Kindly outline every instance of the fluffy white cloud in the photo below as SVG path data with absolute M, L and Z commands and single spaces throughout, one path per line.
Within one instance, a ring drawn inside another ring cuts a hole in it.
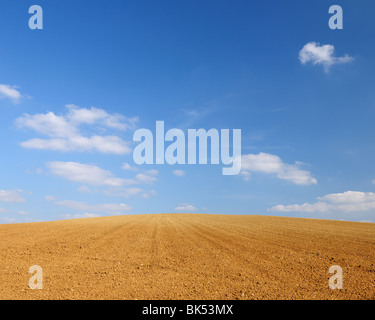
M 0 99 L 8 98 L 9 99 L 14 103 L 18 103 L 22 97 L 21 93 L 17 90 L 15 86 L 12 86 L 4 84 L 0 84 Z
M 321 45 L 315 42 L 309 42 L 303 47 L 299 53 L 299 59 L 302 64 L 305 64 L 309 62 L 313 63 L 315 65 L 319 64 L 324 66 L 325 71 L 328 72 L 330 67 L 335 64 L 339 64 L 348 63 L 354 59 L 348 55 L 341 57 L 334 57 L 334 45 Z
M 24 202 L 27 200 L 22 197 L 23 190 L 17 189 L 15 190 L 0 190 L 0 202 Z
M 53 112 L 49 112 L 45 114 L 37 114 L 33 115 L 25 114 L 21 117 L 16 120 L 16 124 L 21 127 L 31 129 L 41 134 L 50 136 L 51 137 L 58 137 L 62 138 L 73 137 L 78 134 L 78 129 L 71 124 L 62 116 L 56 116 Z
M 80 136 L 76 136 L 76 137 L 68 139 L 39 139 L 37 138 L 28 140 L 20 143 L 23 148 L 44 150 L 61 151 L 97 151 L 102 153 L 121 154 L 126 154 L 131 152 L 131 150 L 127 143 L 120 138 L 116 136 L 93 136 L 89 138 Z
M 91 165 L 74 162 L 66 162 L 56 161 L 54 162 L 50 162 L 46 164 L 52 174 L 62 177 L 70 181 L 77 182 L 85 185 L 78 187 L 78 191 L 89 193 L 99 193 L 111 196 L 118 196 L 127 198 L 129 197 L 145 191 L 140 188 L 122 188 L 125 186 L 144 184 L 153 184 L 158 179 L 154 176 L 158 175 L 158 170 L 151 170 L 137 174 L 134 178 L 130 179 L 129 178 L 125 179 L 116 177 L 109 171 L 94 165 Z M 87 185 L 91 186 L 106 187 L 110 187 L 107 189 L 90 189 Z M 47 202 L 53 200 L 52 198 L 46 198 Z
M 123 186 L 127 181 L 124 179 L 114 177 L 110 171 L 105 170 L 93 165 L 90 165 L 73 162 L 61 162 L 57 161 L 55 162 L 46 163 L 52 173 L 56 175 L 60 176 L 68 180 L 96 186 L 107 186 L 118 187 Z
M 68 111 L 66 115 L 57 115 L 51 111 L 44 114 L 37 114 L 33 115 L 25 114 L 16 120 L 16 124 L 20 128 L 32 129 L 39 134 L 48 136 L 48 139 L 34 138 L 20 143 L 21 146 L 25 148 L 61 151 L 95 151 L 103 153 L 122 154 L 130 153 L 131 149 L 126 141 L 115 135 L 101 135 L 94 133 L 88 136 L 84 136 L 81 131 L 81 127 L 102 133 L 108 130 L 119 130 L 123 131 L 134 128 L 138 118 L 126 118 L 118 114 L 112 115 L 101 109 L 93 108 L 88 109 L 79 107 L 72 105 L 67 106 Z
M 128 211 L 132 209 L 131 207 L 125 204 L 121 203 L 117 204 L 118 203 L 100 204 L 90 204 L 85 202 L 66 200 L 62 200 L 64 201 L 58 201 L 54 204 L 58 205 L 81 211 L 90 212 L 100 212 L 106 214 L 122 214 L 126 211 Z
M 181 211 L 188 212 L 197 211 L 198 209 L 192 205 L 188 204 L 181 204 L 174 209 L 176 211 Z
M 101 215 L 99 214 L 88 213 L 84 213 L 82 214 L 66 214 L 62 215 L 62 218 L 65 219 L 77 219 L 86 218 L 101 217 Z
M 110 115 L 104 110 L 93 107 L 89 109 L 85 108 L 81 108 L 77 106 L 73 105 L 67 105 L 69 112 L 66 118 L 69 122 L 76 126 L 83 124 L 90 124 L 88 125 L 98 124 L 104 127 L 124 131 L 128 129 L 133 129 L 139 118 L 127 118 L 119 114 Z
M 177 169 L 178 170 L 174 170 L 173 173 L 175 175 L 180 177 L 185 175 L 185 171 Z
M 259 172 L 267 174 L 274 174 L 280 179 L 290 181 L 295 184 L 302 185 L 307 185 L 316 184 L 317 180 L 311 176 L 310 172 L 299 168 L 300 162 L 293 165 L 284 163 L 278 156 L 270 154 L 264 153 L 260 153 L 258 154 L 251 154 L 243 155 L 241 161 L 242 168 L 241 173 L 245 180 L 249 180 L 250 176 L 250 172 Z
M 375 210 L 375 193 L 367 192 L 347 191 L 343 193 L 339 193 L 329 194 L 322 197 L 319 197 L 317 202 L 311 204 L 309 203 L 300 204 L 284 205 L 278 205 L 271 208 L 267 211 L 284 212 L 305 212 L 309 213 L 320 212 L 334 212 L 338 211 L 343 212 L 360 212 L 372 210 Z

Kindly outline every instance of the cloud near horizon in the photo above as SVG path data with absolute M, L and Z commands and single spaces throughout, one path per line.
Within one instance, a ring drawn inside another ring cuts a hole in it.
M 101 215 L 99 214 L 88 213 L 84 213 L 82 214 L 66 214 L 62 215 L 62 218 L 65 219 L 77 219 L 88 218 L 101 217 Z
M 318 212 L 320 213 L 341 211 L 339 212 L 360 212 L 372 210 L 375 210 L 375 193 L 369 192 L 347 191 L 342 193 L 338 193 L 328 194 L 322 197 L 318 197 L 317 202 L 310 204 L 310 203 L 286 205 L 277 205 L 267 210 L 269 211 L 274 212 L 290 212 L 313 213 Z
M 181 204 L 174 209 L 176 211 L 178 211 L 191 212 L 196 211 L 199 209 L 190 204 Z
M 120 215 L 127 211 L 133 209 L 129 205 L 122 203 L 117 203 L 95 204 L 90 204 L 85 202 L 68 200 L 64 200 L 62 201 L 57 201 L 53 203 L 56 205 L 63 206 L 72 209 L 80 211 L 91 212 L 98 212 L 103 213 L 109 215 Z

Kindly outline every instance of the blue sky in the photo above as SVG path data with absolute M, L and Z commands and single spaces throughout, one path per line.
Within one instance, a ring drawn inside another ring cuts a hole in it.
M 0 53 L 0 128 L 2 155 L 0 159 L 0 223 L 39 221 L 119 214 L 186 212 L 221 214 L 258 214 L 375 222 L 375 132 L 373 122 L 375 114 L 375 44 L 373 40 L 375 5 L 372 1 L 237 1 L 126 1 L 66 0 L 6 1 L 1 4 L 2 49 Z M 135 145 L 132 138 L 135 129 L 144 128 L 154 131 L 157 120 L 164 120 L 166 128 L 195 129 L 242 129 L 242 172 L 236 176 L 222 176 L 221 165 L 135 165 L 132 155 Z M 344 30 L 330 30 L 328 8 L 334 4 L 342 5 L 344 13 Z M 43 8 L 43 30 L 30 30 L 28 8 L 36 3 Z

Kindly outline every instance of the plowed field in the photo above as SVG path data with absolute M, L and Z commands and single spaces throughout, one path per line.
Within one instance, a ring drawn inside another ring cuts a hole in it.
M 35 223 L 0 225 L 0 299 L 224 299 L 375 299 L 375 224 L 322 220 L 258 216 L 181 214 L 119 216 Z M 328 271 L 332 265 L 340 265 L 343 271 L 343 289 L 330 290 L 328 282 L 331 275 Z M 43 289 L 29 289 L 29 266 L 38 265 L 43 269 Z

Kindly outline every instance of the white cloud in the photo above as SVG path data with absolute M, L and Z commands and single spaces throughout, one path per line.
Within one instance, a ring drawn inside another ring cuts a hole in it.
M 73 162 L 61 162 L 58 161 L 54 162 L 47 163 L 47 165 L 53 174 L 60 176 L 68 180 L 96 186 L 107 186 L 118 187 L 122 186 L 126 183 L 125 179 L 118 178 L 114 177 L 110 171 L 105 170 L 93 165 L 90 165 Z
M 177 169 L 178 170 L 174 170 L 173 173 L 175 175 L 181 177 L 185 175 L 185 171 Z
M 47 135 L 51 137 L 58 137 L 62 138 L 73 137 L 78 134 L 78 129 L 71 124 L 62 116 L 56 116 L 53 112 L 49 112 L 45 114 L 37 114 L 33 115 L 25 114 L 21 117 L 16 120 L 16 124 L 22 127 L 28 128 L 33 130 L 41 134 Z
M 149 191 L 136 187 L 131 187 L 125 188 L 124 186 L 143 184 L 153 184 L 158 179 L 154 176 L 158 175 L 158 170 L 150 170 L 145 173 L 140 173 L 131 179 L 124 179 L 115 177 L 112 173 L 97 166 L 73 162 L 64 162 L 54 161 L 46 164 L 52 174 L 56 175 L 71 181 L 85 184 L 76 189 L 80 192 L 91 193 L 97 193 L 112 197 L 119 197 L 128 198 L 142 193 L 142 197 L 149 197 L 154 191 L 147 192 Z M 51 196 L 45 196 L 46 201 L 53 201 L 56 199 Z M 99 188 L 91 188 L 88 186 L 95 186 Z
M 318 202 L 313 204 L 305 203 L 301 205 L 296 204 L 284 206 L 285 205 L 277 205 L 268 210 L 269 211 L 282 212 L 306 212 L 310 213 L 317 212 L 328 212 L 329 210 L 329 205 L 326 203 L 320 202 Z
M 251 154 L 243 155 L 241 161 L 242 168 L 241 173 L 245 180 L 249 180 L 250 176 L 250 172 L 259 172 L 269 174 L 274 174 L 280 179 L 290 181 L 295 184 L 302 185 L 307 185 L 316 184 L 317 180 L 311 176 L 311 172 L 299 169 L 299 163 L 292 165 L 284 163 L 278 156 L 270 154 L 264 153 L 260 153 L 258 154 Z
M 122 167 L 121 167 L 123 170 L 136 171 L 138 170 L 138 168 L 134 166 L 132 166 L 128 163 L 123 163 Z
M 97 151 L 101 153 L 120 154 L 126 154 L 131 152 L 131 150 L 127 143 L 120 138 L 116 136 L 93 136 L 89 138 L 84 137 L 80 136 L 76 136 L 76 137 L 68 139 L 41 139 L 37 138 L 28 140 L 20 143 L 23 148 L 44 150 L 61 151 L 67 152 L 68 151 Z
M 9 99 L 14 103 L 18 103 L 22 97 L 21 93 L 17 90 L 15 86 L 12 86 L 4 84 L 0 84 L 0 99 L 8 98 Z
M 322 197 L 319 197 L 317 202 L 311 204 L 309 203 L 300 204 L 284 205 L 277 205 L 269 209 L 268 211 L 285 212 L 306 212 L 310 213 L 319 212 L 334 212 L 338 211 L 343 212 L 360 212 L 372 210 L 375 210 L 375 193 L 367 192 L 347 191 L 343 193 L 339 193 L 329 194 Z
M 310 62 L 316 65 L 320 64 L 324 66 L 325 71 L 328 72 L 330 67 L 335 64 L 342 64 L 350 62 L 354 59 L 348 55 L 341 57 L 334 57 L 334 45 L 321 45 L 315 42 L 308 42 L 302 49 L 299 53 L 299 59 L 302 64 L 306 64 L 306 63 Z
M 182 211 L 186 212 L 197 211 L 198 209 L 192 205 L 188 204 L 181 204 L 174 209 L 176 211 Z
M 129 187 L 125 188 L 124 186 L 132 186 L 142 184 L 151 184 L 157 181 L 156 175 L 158 174 L 158 170 L 151 170 L 138 174 L 133 178 L 127 178 L 125 179 L 116 177 L 109 171 L 94 165 L 85 164 L 74 162 L 64 162 L 57 161 L 46 163 L 46 165 L 52 174 L 59 176 L 70 181 L 77 182 L 83 184 L 77 189 L 79 192 L 92 193 L 97 193 L 112 197 L 117 197 L 128 198 L 142 193 L 142 197 L 148 197 L 153 193 L 137 187 Z M 56 199 L 51 196 L 46 196 L 46 201 L 53 201 Z M 88 186 L 94 186 L 99 188 L 91 188 Z
M 25 202 L 26 200 L 21 195 L 23 192 L 23 190 L 17 189 L 15 190 L 0 190 L 0 202 Z
M 62 218 L 65 219 L 77 219 L 86 218 L 101 217 L 101 215 L 99 214 L 88 213 L 84 213 L 82 214 L 66 214 L 62 215 Z
M 54 203 L 57 205 L 64 206 L 73 209 L 81 211 L 90 212 L 99 212 L 107 214 L 122 214 L 126 211 L 128 211 L 132 209 L 131 207 L 127 205 L 122 203 L 96 204 L 90 204 L 85 202 L 66 200 L 62 200 L 64 201 L 58 201 Z
M 19 143 L 22 147 L 27 148 L 44 150 L 65 151 L 96 151 L 101 153 L 124 154 L 130 153 L 131 149 L 126 141 L 115 135 L 100 135 L 94 131 L 102 133 L 110 129 L 123 131 L 134 128 L 138 118 L 126 118 L 118 114 L 112 115 L 101 109 L 93 108 L 88 109 L 79 107 L 72 105 L 67 105 L 68 113 L 65 115 L 57 115 L 51 111 L 44 114 L 37 114 L 33 115 L 25 114 L 16 120 L 16 124 L 20 128 L 32 129 L 39 134 L 48 136 L 48 139 L 35 138 Z M 83 124 L 85 129 L 91 128 L 92 134 L 88 136 L 83 135 L 80 128 Z
M 67 105 L 69 112 L 66 118 L 72 123 L 76 126 L 82 124 L 99 124 L 104 127 L 124 131 L 130 129 L 134 129 L 135 124 L 138 120 L 138 117 L 127 118 L 119 114 L 109 115 L 105 110 L 92 107 L 89 109 L 85 108 L 81 108 L 77 106 L 73 105 Z
M 1 217 L 0 219 L 0 223 L 15 223 L 20 222 L 17 219 L 13 218 L 5 217 Z
M 10 212 L 8 210 L 1 208 L 0 209 L 0 213 Z
M 320 200 L 327 201 L 336 204 L 345 204 L 362 203 L 367 201 L 371 201 L 375 202 L 375 193 L 372 193 L 368 192 L 368 193 L 353 191 L 346 191 L 348 192 L 340 193 L 330 194 L 317 198 Z

